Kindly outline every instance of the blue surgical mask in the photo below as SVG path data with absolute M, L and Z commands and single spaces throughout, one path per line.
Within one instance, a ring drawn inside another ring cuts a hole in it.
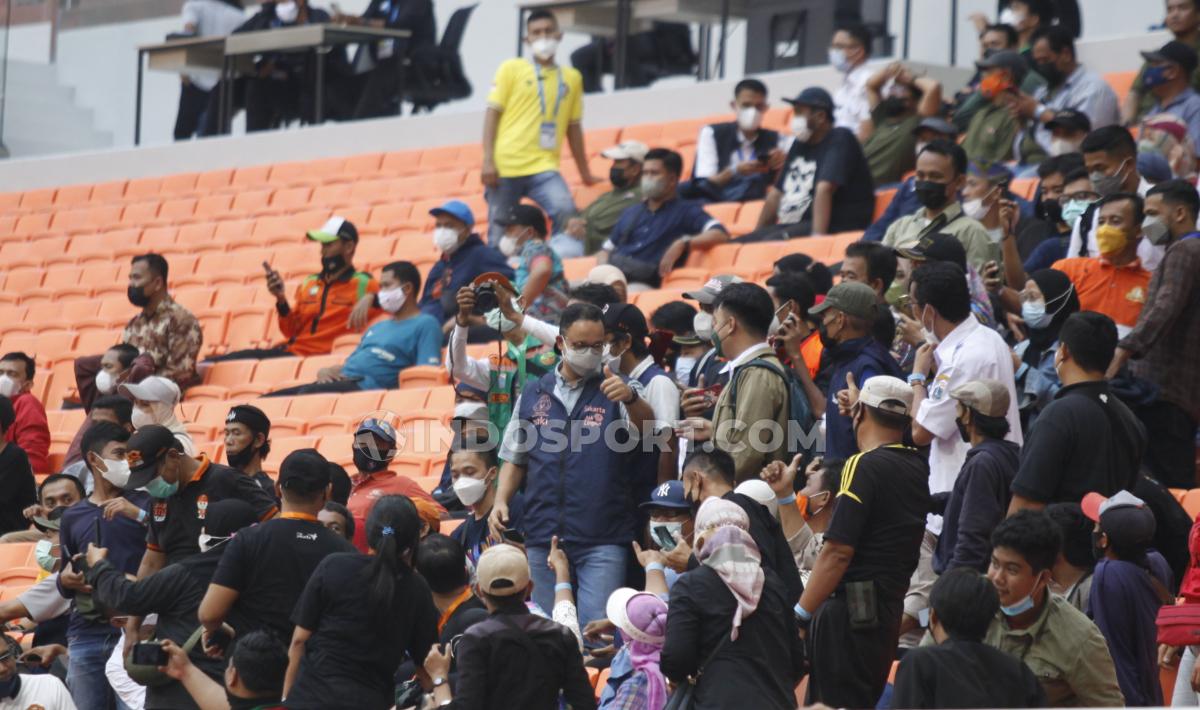
M 1046 306 L 1045 301 L 1027 301 L 1022 303 L 1021 316 L 1027 326 L 1034 329 L 1042 329 L 1049 321 L 1046 312 Z
M 1165 65 L 1148 67 L 1143 74 L 1143 86 L 1148 89 L 1151 89 L 1162 85 L 1171 80 L 1165 75 L 1170 68 Z
M 178 483 L 167 483 L 159 476 L 152 480 L 144 487 L 148 494 L 157 499 L 165 499 L 174 495 L 178 489 Z
M 1034 591 L 1036 591 L 1038 582 L 1036 580 L 1029 594 L 1011 606 L 1000 606 L 1001 610 L 1004 615 L 1011 618 L 1019 615 L 1031 609 L 1035 606 L 1033 595 Z
M 56 546 L 50 539 L 45 539 L 37 542 L 35 546 L 35 558 L 39 567 L 47 572 L 52 572 L 55 565 L 59 557 L 53 554 L 53 551 Z
M 1078 221 L 1091 204 L 1090 202 L 1082 200 L 1068 200 L 1062 208 L 1062 218 L 1069 226 L 1074 227 Z

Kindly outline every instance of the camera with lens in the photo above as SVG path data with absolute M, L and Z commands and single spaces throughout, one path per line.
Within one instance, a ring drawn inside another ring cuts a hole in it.
M 492 281 L 474 286 L 473 289 L 475 300 L 474 312 L 479 315 L 483 315 L 488 312 L 499 308 L 499 299 L 496 290 L 496 286 Z

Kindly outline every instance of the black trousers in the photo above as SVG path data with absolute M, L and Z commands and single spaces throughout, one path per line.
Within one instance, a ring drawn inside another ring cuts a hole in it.
M 758 229 L 732 241 L 740 243 L 752 243 L 787 240 L 796 237 L 810 236 L 812 229 L 811 219 L 806 218 L 797 223 L 773 225 Z
M 297 74 L 286 78 L 249 78 L 246 83 L 246 132 L 261 131 L 279 127 L 296 118 L 303 118 L 311 123 L 313 99 L 311 95 L 310 82 L 306 76 Z
M 265 397 L 290 396 L 323 393 L 341 393 L 362 391 L 357 380 L 339 380 L 328 382 L 318 382 L 286 388 L 263 395 Z
M 1177 405 L 1160 399 L 1152 405 L 1137 408 L 1137 414 L 1145 426 L 1148 434 L 1148 443 L 1145 458 L 1145 463 L 1153 477 L 1165 486 L 1173 488 L 1192 488 L 1196 486 L 1196 445 L 1197 423 L 1188 412 Z
M 186 140 L 201 132 L 201 121 L 209 105 L 211 91 L 206 91 L 197 87 L 189 81 L 181 82 L 181 87 L 178 111 L 173 135 L 175 140 Z
M 402 108 L 400 104 L 403 94 L 405 79 L 405 73 L 400 54 L 396 54 L 379 62 L 366 76 L 354 112 L 354 119 L 372 118 L 398 115 Z
M 883 599 L 877 595 L 879 624 L 873 630 L 851 630 L 846 602 L 841 596 L 835 595 L 823 603 L 815 614 L 810 631 L 809 642 L 811 666 L 806 701 L 808 705 L 819 702 L 832 707 L 845 708 L 874 708 L 882 695 L 896 651 L 903 608 L 903 597 L 896 599 Z
M 205 362 L 215 362 L 250 359 L 269 359 L 294 356 L 283 344 L 272 348 L 260 349 L 247 349 L 229 352 L 224 354 L 206 358 Z

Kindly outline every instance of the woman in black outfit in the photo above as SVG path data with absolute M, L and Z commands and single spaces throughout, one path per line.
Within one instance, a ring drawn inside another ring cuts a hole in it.
M 419 542 L 420 520 L 412 500 L 398 494 L 379 498 L 366 520 L 366 536 L 372 554 L 340 553 L 327 556 L 314 571 L 292 615 L 296 626 L 289 651 L 289 664 L 284 688 L 285 706 L 290 709 L 371 708 L 388 709 L 395 704 L 394 674 L 406 655 L 421 662 L 437 639 L 438 613 L 427 584 L 412 568 L 413 556 Z

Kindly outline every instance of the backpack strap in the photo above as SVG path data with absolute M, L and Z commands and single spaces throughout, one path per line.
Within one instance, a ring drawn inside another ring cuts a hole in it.
M 791 384 L 783 370 L 759 356 L 739 366 L 730 381 L 730 401 L 733 414 L 736 418 L 737 389 L 741 374 L 747 368 L 762 368 L 773 372 L 783 380 L 784 390 L 787 395 L 787 412 L 791 412 Z

